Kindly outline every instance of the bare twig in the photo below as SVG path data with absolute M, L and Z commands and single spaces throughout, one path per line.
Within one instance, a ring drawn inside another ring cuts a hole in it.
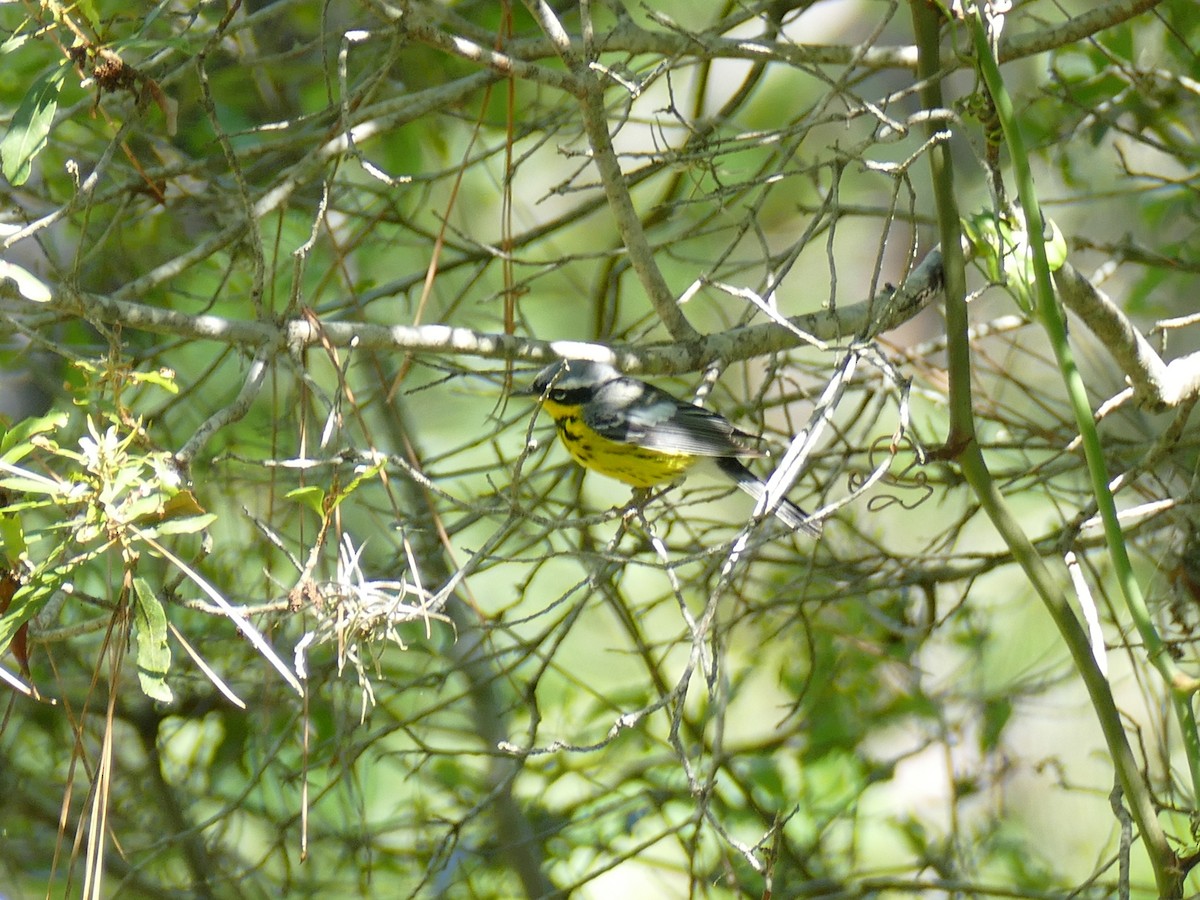
M 1178 405 L 1200 394 L 1200 353 L 1191 353 L 1166 364 L 1119 307 L 1067 262 L 1054 274 L 1055 288 L 1064 305 L 1078 316 L 1105 346 L 1132 386 L 1137 402 L 1151 411 L 1160 412 Z

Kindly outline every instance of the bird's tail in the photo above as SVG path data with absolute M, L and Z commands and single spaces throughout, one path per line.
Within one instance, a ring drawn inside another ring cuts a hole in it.
M 738 459 L 731 457 L 722 457 L 715 460 L 721 471 L 734 480 L 738 487 L 756 499 L 760 499 L 766 490 L 766 484 L 756 476 Z M 821 532 L 820 523 L 811 519 L 803 509 L 785 498 L 780 498 L 774 510 L 774 515 L 795 531 L 800 531 L 815 537 L 819 536 Z

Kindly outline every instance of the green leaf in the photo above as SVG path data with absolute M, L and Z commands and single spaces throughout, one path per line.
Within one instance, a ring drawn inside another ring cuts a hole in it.
M 993 751 L 999 746 L 1002 733 L 1010 719 L 1014 710 L 1013 702 L 1007 697 L 999 697 L 988 700 L 984 706 L 983 727 L 979 735 L 980 749 L 987 754 Z
M 335 499 L 334 507 L 336 507 L 366 481 L 373 480 L 384 467 L 385 463 L 382 460 L 374 464 L 366 467 L 359 472 L 356 476 Z
M 176 534 L 190 534 L 202 531 L 218 519 L 216 514 L 206 513 L 206 514 L 174 519 L 167 519 L 158 524 L 148 528 L 142 529 L 143 533 L 155 537 Z
M 43 608 L 53 594 L 55 586 L 42 580 L 33 580 L 18 588 L 7 611 L 0 618 L 0 655 L 5 652 L 17 631 Z
M 164 678 L 170 670 L 171 655 L 167 640 L 167 621 L 164 609 L 147 582 L 141 578 L 134 578 L 134 623 L 136 628 L 137 666 L 139 679 L 143 692 L 151 699 L 166 702 L 174 701 L 173 693 Z
M 1005 286 L 1025 313 L 1032 314 L 1034 305 L 1035 279 L 1033 268 L 1033 256 L 1023 214 L 1019 209 L 1012 209 L 999 216 L 991 209 L 985 209 L 962 222 L 964 238 L 969 250 L 983 267 L 991 281 Z M 1061 267 L 1067 256 L 1066 242 L 1053 220 L 1045 219 L 1043 240 L 1050 269 L 1054 271 Z
M 65 61 L 54 68 L 38 77 L 22 100 L 15 113 L 7 133 L 0 143 L 0 170 L 13 187 L 23 184 L 31 174 L 33 161 L 46 146 L 48 134 L 56 112 L 60 92 L 68 69 Z
M 296 501 L 311 508 L 320 518 L 324 515 L 324 504 L 325 492 L 320 488 L 313 485 L 292 490 L 285 495 L 287 499 Z
M 18 49 L 30 40 L 30 36 L 27 34 L 16 32 L 0 44 L 0 56 L 7 55 Z
M 179 393 L 179 388 L 175 378 L 175 371 L 164 367 L 151 371 L 134 372 L 130 374 L 130 381 L 136 384 L 148 384 L 155 385 L 173 395 Z
M 94 31 L 100 31 L 102 28 L 102 22 L 93 0 L 76 0 L 75 7 L 79 12 L 83 14 Z
M 57 498 L 64 498 L 70 488 L 69 484 L 8 463 L 0 457 L 0 487 L 19 494 L 27 494 Z
M 1051 272 L 1057 271 L 1066 262 L 1068 251 L 1065 239 L 1057 225 L 1053 220 L 1046 218 L 1043 223 L 1050 233 L 1049 237 L 1044 241 L 1048 265 Z
M 19 516 L 11 514 L 0 514 L 0 564 L 12 568 L 27 550 L 22 524 Z
M 59 412 L 54 412 L 42 417 L 34 417 L 23 419 L 5 431 L 0 431 L 0 460 L 12 464 L 16 463 L 35 448 L 29 441 L 34 435 L 55 431 L 65 426 L 67 421 L 67 414 Z

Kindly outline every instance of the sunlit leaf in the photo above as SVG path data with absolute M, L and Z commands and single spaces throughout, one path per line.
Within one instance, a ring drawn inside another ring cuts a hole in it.
M 324 503 L 325 493 L 321 488 L 314 486 L 307 486 L 290 491 L 286 494 L 286 498 L 300 503 L 310 508 L 319 516 L 324 516 Z
M 28 550 L 20 517 L 14 514 L 0 513 L 0 565 L 7 561 L 8 566 L 13 564 Z
M 1020 210 L 1011 210 L 1000 216 L 990 209 L 984 209 L 963 222 L 963 234 L 969 250 L 984 269 L 990 280 L 1007 288 L 1024 312 L 1031 315 L 1034 309 L 1035 281 L 1032 247 L 1029 241 L 1024 217 Z M 1057 225 L 1051 220 L 1045 219 L 1044 245 L 1050 270 L 1055 271 L 1066 261 L 1067 251 L 1065 240 Z
M 33 436 L 49 432 L 53 432 L 65 426 L 67 419 L 66 413 L 54 412 L 44 416 L 24 419 L 16 423 L 9 429 L 0 433 L 0 460 L 10 463 L 16 463 L 35 448 L 30 440 Z
M 217 520 L 217 514 L 206 514 L 174 519 L 167 519 L 152 527 L 143 529 L 148 535 L 159 536 L 175 534 L 191 534 L 200 532 L 207 528 Z
M 43 580 L 34 580 L 20 586 L 17 590 L 8 609 L 0 618 L 0 655 L 9 648 L 11 642 L 20 629 L 43 608 L 53 594 L 55 588 Z
M 68 69 L 65 62 L 39 76 L 23 98 L 14 115 L 8 131 L 0 144 L 0 169 L 7 180 L 14 186 L 24 184 L 31 174 L 33 161 L 46 146 L 48 134 L 57 109 L 59 95 Z
M 52 292 L 43 282 L 23 267 L 5 261 L 0 259 L 0 281 L 8 280 L 14 282 L 18 293 L 30 301 L 42 303 L 49 302 L 52 298 Z
M 141 371 L 131 374 L 130 380 L 135 383 L 150 384 L 155 385 L 172 394 L 179 394 L 179 388 L 175 378 L 175 373 L 171 368 L 162 367 L 156 370 L 146 371 Z
M 164 678 L 170 670 L 171 654 L 167 641 L 168 632 L 166 615 L 161 603 L 147 582 L 141 578 L 134 578 L 134 623 L 136 631 L 137 662 L 138 676 L 142 690 L 151 699 L 167 702 L 173 701 L 173 693 Z

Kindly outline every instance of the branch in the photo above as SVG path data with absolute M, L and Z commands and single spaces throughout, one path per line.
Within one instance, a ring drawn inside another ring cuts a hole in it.
M 527 5 L 538 20 L 565 64 L 571 71 L 579 87 L 577 95 L 580 104 L 585 132 L 592 151 L 592 160 L 597 169 L 622 244 L 656 314 L 671 336 L 678 340 L 692 340 L 699 334 L 688 321 L 656 262 L 655 254 L 636 209 L 612 142 L 604 99 L 604 82 L 609 77 L 574 50 L 569 37 L 555 14 L 543 0 L 527 0 Z
M 1115 303 L 1067 262 L 1053 275 L 1057 294 L 1065 306 L 1079 317 L 1105 346 L 1133 387 L 1136 401 L 1144 408 L 1156 412 L 1176 407 L 1200 394 L 1200 353 L 1193 353 L 1166 364 Z
M 582 87 L 572 74 L 534 64 L 524 60 L 486 47 L 465 37 L 443 31 L 421 17 L 411 14 L 401 20 L 400 27 L 404 35 L 450 54 L 487 66 L 499 74 L 554 87 L 573 95 L 578 95 Z
M 401 479 L 397 482 L 404 510 L 424 510 L 435 527 L 418 527 L 411 530 L 412 562 L 424 581 L 450 585 L 445 610 L 455 624 L 457 638 L 445 651 L 454 664 L 452 670 L 465 681 L 472 725 L 490 757 L 485 780 L 488 790 L 467 816 L 487 811 L 493 816 L 495 845 L 522 882 L 527 897 L 560 896 L 546 872 L 547 864 L 538 832 L 512 787 L 524 768 L 524 760 L 495 752 L 512 737 L 512 699 L 501 690 L 507 675 L 492 634 L 450 561 L 452 550 L 433 497 L 414 479 Z M 407 463 L 418 471 L 423 454 L 409 442 L 408 415 L 399 397 L 393 407 L 406 448 Z M 516 520 L 515 512 L 506 526 L 496 530 L 497 543 L 507 537 Z M 530 743 L 538 722 L 534 703 L 532 720 L 527 724 Z
M 184 253 L 159 265 L 140 277 L 125 284 L 114 296 L 118 301 L 148 296 L 165 283 L 241 239 L 254 221 L 285 207 L 294 194 L 303 186 L 319 180 L 325 169 L 357 144 L 362 144 L 372 137 L 386 134 L 441 109 L 452 108 L 476 91 L 494 81 L 497 77 L 492 71 L 482 71 L 443 85 L 403 95 L 395 99 L 373 105 L 366 116 L 347 133 L 336 134 L 311 151 L 307 150 L 295 164 L 284 170 L 270 188 L 255 200 L 249 217 L 239 217 Z M 67 204 L 0 240 L 0 251 L 6 250 L 56 221 L 76 206 L 80 197 L 73 197 Z M 109 195 L 95 197 L 95 203 L 130 192 L 129 185 L 120 185 Z M 171 168 L 163 171 L 152 170 L 147 174 L 164 177 L 180 174 Z M 219 191 L 217 185 L 208 185 L 213 192 Z
M 235 401 L 229 406 L 211 415 L 199 428 L 175 456 L 176 462 L 185 469 L 189 467 L 197 454 L 217 432 L 226 426 L 243 418 L 248 412 L 263 386 L 272 354 L 265 346 L 260 351 L 250 367 L 246 380 Z
M 873 70 L 895 69 L 916 71 L 918 55 L 916 46 L 874 47 L 835 45 L 799 44 L 755 38 L 735 38 L 705 33 L 691 33 L 648 30 L 623 17 L 612 29 L 595 38 L 597 48 L 607 53 L 652 54 L 685 59 L 742 59 L 758 63 L 775 62 L 802 69 L 818 66 L 859 65 Z M 1001 42 L 999 56 L 1002 63 L 1039 54 L 1077 42 L 1136 17 L 1157 5 L 1161 0 L 1114 0 L 1053 27 L 1016 35 Z M 546 38 L 515 40 L 506 48 L 512 56 L 530 60 L 555 55 L 559 50 Z M 969 53 L 946 54 L 938 60 L 938 68 L 947 72 L 973 66 Z M 584 42 L 577 39 L 570 42 L 573 53 L 584 53 Z
M 15 296 L 0 312 L 0 321 L 23 312 L 52 312 L 96 322 L 187 339 L 209 340 L 254 351 L 274 344 L 295 354 L 319 342 L 335 347 L 544 362 L 563 357 L 588 358 L 615 363 L 628 371 L 652 374 L 678 374 L 697 370 L 714 361 L 735 362 L 814 343 L 843 344 L 872 338 L 911 319 L 942 292 L 942 255 L 936 248 L 923 259 L 899 289 L 887 288 L 866 301 L 787 318 L 786 325 L 770 322 L 748 325 L 679 342 L 616 349 L 606 344 L 563 340 L 548 341 L 437 324 L 410 326 L 331 321 L 319 322 L 302 316 L 279 323 L 190 314 L 106 296 L 57 291 L 42 303 Z M 12 294 L 0 279 L 0 298 Z

